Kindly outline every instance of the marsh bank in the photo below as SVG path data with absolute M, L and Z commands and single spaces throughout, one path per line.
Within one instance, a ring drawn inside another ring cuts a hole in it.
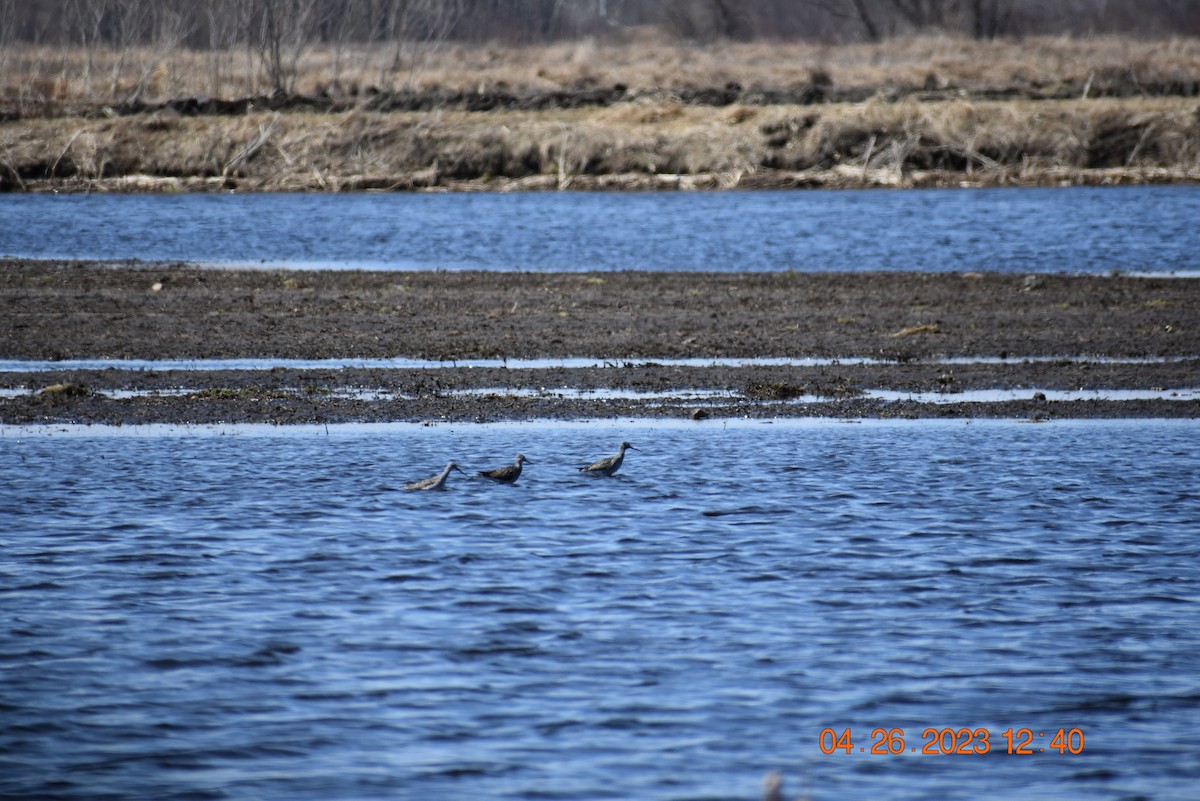
M 1167 399 L 1047 401 L 1036 394 L 1044 390 L 1185 389 L 1200 385 L 1200 283 L 1190 278 L 990 273 L 676 273 L 625 271 L 594 273 L 435 272 L 204 269 L 185 264 L 40 262 L 0 261 L 0 359 L 13 360 L 233 359 L 415 358 L 446 365 L 391 369 L 362 367 L 188 370 L 21 370 L 19 363 L 0 375 L 0 387 L 17 391 L 0 400 L 0 422 L 133 422 L 467 420 L 641 416 L 955 416 L 1046 417 L 1200 416 L 1200 401 Z M 594 357 L 599 367 L 457 367 L 460 360 L 560 359 Z M 972 389 L 1028 389 L 1028 399 L 954 403 L 953 393 Z M 941 402 L 883 401 L 863 394 L 874 389 L 948 393 Z M 816 358 L 810 363 L 681 365 L 674 359 Z M 87 393 L 38 393 L 52 384 L 84 385 Z M 690 390 L 719 390 L 720 398 L 698 402 Z M 575 389 L 626 390 L 582 397 Z M 105 395 L 114 390 L 141 390 L 132 397 Z

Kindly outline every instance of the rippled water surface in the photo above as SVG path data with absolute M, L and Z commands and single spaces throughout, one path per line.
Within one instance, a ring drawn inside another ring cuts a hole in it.
M 1195 421 L 861 423 L 802 421 L 716 424 L 536 424 L 448 427 L 0 428 L 0 796 L 10 798 L 169 799 L 754 799 L 765 770 L 784 770 L 789 792 L 818 798 L 1193 799 L 1200 761 L 1200 427 Z M 405 493 L 402 482 L 431 475 L 453 457 L 469 472 L 508 463 L 519 450 L 533 460 L 515 487 L 454 474 L 445 493 Z M 958 757 L 912 753 L 926 727 L 988 728 L 991 753 Z M 639 447 L 614 479 L 583 478 L 573 467 L 613 451 L 623 437 Z M 904 729 L 905 751 L 892 756 L 862 753 L 876 727 Z M 1004 729 L 1043 731 L 1030 756 L 1007 755 Z M 851 727 L 854 753 L 822 754 L 819 733 Z M 1059 727 L 1083 733 L 1082 754 L 1060 754 L 1047 744 Z
M 1200 271 L 1200 186 L 1145 186 L 1108 188 L 648 193 L 423 194 L 114 196 L 110 195 L 0 195 L 0 256 L 166 260 L 400 269 L 608 270 L 622 269 L 750 271 L 772 270 L 978 270 L 1105 273 L 1114 270 L 1155 273 Z

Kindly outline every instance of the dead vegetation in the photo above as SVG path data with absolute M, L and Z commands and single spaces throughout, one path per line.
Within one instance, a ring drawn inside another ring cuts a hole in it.
M 1200 41 L 1048 40 L 981 42 L 924 36 L 874 45 L 728 44 L 710 46 L 574 43 L 516 49 L 489 47 L 431 50 L 400 84 L 377 85 L 367 51 L 356 74 L 354 54 L 341 53 L 334 80 L 328 52 L 307 52 L 292 96 L 260 96 L 248 62 L 240 73 L 234 53 L 218 87 L 208 87 L 196 54 L 172 53 L 141 83 L 136 103 L 99 63 L 84 72 L 65 54 L 25 48 L 9 54 L 0 99 L 0 190 L 174 191 L 221 188 L 248 191 L 460 188 L 539 189 L 594 188 L 617 189 L 1163 182 L 1200 180 Z
M 62 382 L 50 385 L 38 391 L 37 397 L 42 401 L 57 405 L 96 395 L 86 385 L 73 382 Z
M 232 116 L 183 116 L 171 113 L 103 119 L 45 118 L 0 125 L 0 187 L 7 190 L 94 189 L 137 191 L 221 188 L 248 191 L 332 191 L 474 186 L 517 189 L 820 186 L 921 186 L 959 184 L 1107 183 L 1200 180 L 1200 104 L 1157 98 L 1132 100 L 884 102 L 755 108 L 686 106 L 672 100 L 644 100 L 608 108 L 551 111 L 435 112 L 254 113 Z
M 267 389 L 257 386 L 239 388 L 219 387 L 209 387 L 190 393 L 189 397 L 199 400 L 249 401 L 264 401 L 283 400 L 289 398 L 290 394 L 277 389 Z
M 937 35 L 901 37 L 874 44 L 827 45 L 799 42 L 717 42 L 704 45 L 686 44 L 649 31 L 604 43 L 591 39 L 519 47 L 461 45 L 413 48 L 403 70 L 396 70 L 389 49 L 358 46 L 304 49 L 297 62 L 293 93 L 311 106 L 410 103 L 409 111 L 485 102 L 511 107 L 542 95 L 546 102 L 592 104 L 666 93 L 695 103 L 769 102 L 774 99 L 861 100 L 883 93 L 894 98 L 910 94 L 1043 99 L 1200 95 L 1200 39 L 1143 40 L 1115 37 L 1080 38 L 1054 37 L 984 41 Z M 73 115 L 139 109 L 190 98 L 192 111 L 211 101 L 214 111 L 246 110 L 248 98 L 260 109 L 271 93 L 251 52 L 241 49 L 223 51 L 147 48 L 78 50 L 13 44 L 3 53 L 5 69 L 0 74 L 0 112 L 10 117 Z
M 749 399 L 763 401 L 777 400 L 775 401 L 789 400 L 809 396 L 824 398 L 844 398 L 858 396 L 864 394 L 864 390 L 854 386 L 848 380 L 839 377 L 831 383 L 794 384 L 780 381 L 764 382 L 753 382 L 747 385 L 742 394 Z

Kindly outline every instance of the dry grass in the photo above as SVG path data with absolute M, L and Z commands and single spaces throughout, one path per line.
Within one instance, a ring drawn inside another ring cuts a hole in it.
M 247 53 L 161 53 L 69 53 L 28 48 L 2 51 L 0 135 L 0 189 L 172 190 L 221 187 L 254 190 L 414 189 L 436 186 L 539 189 L 608 188 L 925 185 L 1200 180 L 1200 40 L 1049 39 L 985 43 L 925 36 L 861 46 L 731 44 L 703 48 L 633 40 L 619 45 L 584 42 L 518 49 L 488 47 L 410 52 L 402 72 L 385 70 L 383 51 L 310 51 L 301 66 L 298 91 L 349 98 L 331 112 L 300 108 L 189 116 L 163 106 L 150 113 L 123 115 L 110 109 L 140 90 L 145 101 L 213 94 L 246 98 L 264 90 Z M 366 86 L 429 92 L 583 92 L 619 84 L 626 87 L 615 104 L 521 110 L 502 107 L 478 113 L 445 103 L 424 111 L 371 111 Z M 794 86 L 821 87 L 828 102 L 795 105 L 770 94 Z M 696 90 L 736 95 L 736 101 L 689 102 Z M 858 98 L 837 100 L 839 91 Z
M 88 397 L 94 394 L 89 388 L 81 384 L 67 382 L 65 383 L 57 383 L 46 387 L 37 392 L 37 396 L 43 400 L 55 404 L 67 403 L 72 400 Z
M 170 113 L 106 119 L 33 119 L 0 124 L 0 185 L 11 188 L 182 189 L 208 185 L 253 190 L 403 189 L 470 184 L 498 188 L 522 188 L 813 185 L 930 185 L 970 181 L 987 184 L 1063 181 L 1200 180 L 1200 120 L 1195 101 L 1102 99 L 1089 101 L 883 102 L 754 108 L 685 106 L 673 101 L 628 103 L 608 108 L 545 111 L 433 112 L 254 113 L 235 116 L 185 117 Z
M 310 48 L 299 61 L 296 88 L 300 94 L 349 97 L 377 90 L 511 91 L 520 94 L 624 86 L 634 93 L 672 92 L 691 87 L 784 88 L 818 82 L 842 90 L 961 90 L 969 92 L 1032 91 L 1101 94 L 1159 92 L 1165 87 L 1196 87 L 1200 79 L 1200 39 L 1145 41 L 1111 37 L 1090 39 L 1048 38 L 987 42 L 932 36 L 893 39 L 880 44 L 828 46 L 799 43 L 728 43 L 700 47 L 634 34 L 624 43 L 575 42 L 522 48 L 480 47 L 407 48 L 396 68 L 393 48 Z M 245 51 L 205 52 L 143 48 L 125 52 L 69 50 L 23 46 L 0 51 L 0 104 L 23 114 L 53 113 L 55 108 L 121 104 L 136 96 L 149 103 L 190 96 L 245 97 L 263 94 L 268 90 L 252 54 Z

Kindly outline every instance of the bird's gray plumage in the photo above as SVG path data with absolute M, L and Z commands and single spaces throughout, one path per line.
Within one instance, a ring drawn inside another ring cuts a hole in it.
M 479 475 L 487 478 L 499 483 L 513 483 L 520 477 L 522 470 L 523 463 L 533 463 L 522 454 L 518 453 L 516 457 L 513 465 L 506 466 L 486 471 L 479 471 Z
M 422 480 L 406 484 L 404 489 L 411 490 L 444 490 L 447 478 L 452 469 L 467 475 L 454 461 L 450 461 L 444 469 L 438 474 Z
M 622 442 L 617 454 L 601 459 L 589 465 L 578 468 L 580 472 L 595 475 L 601 475 L 610 476 L 617 472 L 621 466 L 627 449 L 639 450 L 627 442 Z

